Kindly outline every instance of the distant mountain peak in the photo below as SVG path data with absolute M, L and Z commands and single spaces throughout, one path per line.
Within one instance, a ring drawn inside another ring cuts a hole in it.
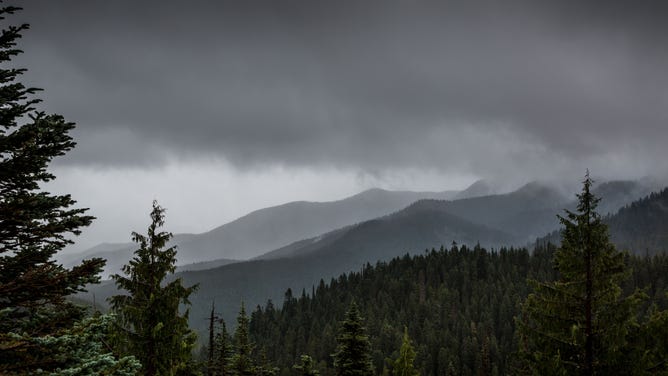
M 374 187 L 365 190 L 359 193 L 354 195 L 347 198 L 348 200 L 356 198 L 362 198 L 366 197 L 379 195 L 386 194 L 390 193 L 390 191 L 380 188 L 376 187 Z
M 468 187 L 456 195 L 454 199 L 462 199 L 476 197 L 487 196 L 496 193 L 494 189 L 492 184 L 487 180 L 483 179 L 479 179 L 473 183 Z
M 548 192 L 548 191 L 552 192 L 557 191 L 551 187 L 548 183 L 537 181 L 530 181 L 519 188 L 514 192 L 525 194 L 532 194 Z

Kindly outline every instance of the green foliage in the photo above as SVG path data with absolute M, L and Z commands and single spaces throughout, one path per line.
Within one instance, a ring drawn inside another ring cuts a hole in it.
M 618 251 L 609 239 L 607 228 L 595 210 L 599 200 L 591 192 L 592 181 L 587 174 L 583 184 L 583 190 L 578 196 L 579 202 L 576 212 L 567 211 L 567 217 L 559 217 L 565 227 L 562 233 L 562 244 L 555 254 L 554 264 L 560 278 L 552 282 L 531 281 L 533 290 L 522 306 L 522 316 L 518 319 L 520 352 L 523 362 L 523 371 L 532 374 L 555 375 L 578 374 L 590 375 L 599 374 L 639 374 L 647 367 L 642 362 L 642 351 L 632 339 L 639 326 L 637 318 L 644 294 L 637 292 L 622 297 L 622 283 L 628 279 L 630 272 L 625 262 L 625 254 Z
M 414 368 L 414 362 L 416 357 L 416 353 L 411 343 L 410 338 L 408 334 L 408 329 L 405 327 L 401 346 L 398 358 L 394 361 L 392 369 L 392 374 L 395 376 L 417 376 L 420 374 Z
M 233 375 L 237 376 L 252 375 L 255 373 L 256 369 L 252 356 L 253 350 L 253 345 L 250 341 L 249 336 L 249 319 L 246 314 L 244 305 L 242 301 L 240 312 L 237 319 L 237 327 L 234 334 L 234 353 L 231 358 L 231 365 L 230 370 Z
M 255 376 L 273 376 L 278 374 L 279 368 L 272 366 L 266 356 L 266 354 L 263 350 L 260 355 L 259 360 L 256 364 L 255 369 L 255 373 L 254 371 Z
M 336 351 L 332 356 L 334 360 L 334 365 L 337 376 L 353 376 L 374 375 L 374 370 L 371 358 L 371 345 L 364 326 L 364 323 L 357 305 L 353 300 L 345 316 L 345 320 L 341 324 L 337 338 L 337 347 Z
M 631 254 L 650 256 L 663 254 L 668 248 L 668 237 L 665 226 L 668 221 L 668 187 L 660 191 L 652 193 L 619 209 L 614 215 L 608 215 L 602 218 L 604 223 L 608 225 L 611 242 L 619 249 L 628 250 Z M 561 237 L 560 231 L 555 231 L 537 241 L 540 245 L 549 242 L 560 245 Z
M 229 366 L 232 349 L 231 343 L 224 320 L 220 320 L 221 327 L 220 331 L 216 335 L 214 341 L 214 357 L 213 361 L 214 365 L 213 370 L 213 374 L 219 376 L 227 376 L 231 374 L 230 365 Z
M 479 247 L 473 248 L 454 246 L 450 249 L 432 250 L 413 257 L 406 256 L 364 267 L 362 271 L 345 274 L 326 283 L 322 281 L 309 293 L 297 298 L 289 295 L 278 310 L 270 301 L 264 308 L 257 308 L 251 316 L 251 339 L 284 374 L 299 358 L 299 354 L 310 354 L 322 375 L 328 376 L 336 374 L 330 354 L 336 350 L 337 322 L 345 313 L 354 298 L 362 315 L 365 319 L 372 350 L 372 361 L 376 370 L 391 369 L 393 360 L 399 357 L 398 345 L 402 340 L 405 324 L 409 322 L 408 332 L 416 352 L 414 367 L 422 375 L 493 375 L 514 374 L 513 361 L 518 347 L 514 317 L 520 314 L 519 304 L 531 292 L 526 278 L 548 281 L 558 278 L 552 263 L 556 248 L 548 244 L 537 248 L 531 253 L 525 249 L 499 249 L 491 252 Z M 668 297 L 665 293 L 668 285 L 668 255 L 658 255 L 651 258 L 629 257 L 634 273 L 622 286 L 625 296 L 640 288 L 649 287 L 645 290 L 659 310 L 668 307 Z M 642 305 L 642 312 L 652 310 L 650 302 Z M 637 346 L 642 349 L 657 346 L 660 342 L 649 342 L 649 347 Z
M 668 236 L 665 225 L 668 221 L 668 187 L 661 191 L 634 202 L 619 210 L 616 215 L 604 218 L 610 229 L 611 239 L 620 249 L 629 249 L 639 254 L 645 254 L 652 255 L 668 249 Z
M 154 201 L 151 216 L 151 222 L 146 236 L 133 232 L 133 241 L 139 244 L 134 257 L 123 269 L 125 276 L 117 275 L 112 276 L 118 288 L 128 294 L 114 296 L 109 299 L 112 309 L 118 316 L 115 334 L 115 346 L 121 354 L 133 354 L 141 361 L 143 375 L 163 375 L 186 374 L 194 372 L 195 366 L 192 362 L 192 352 L 196 339 L 196 334 L 188 328 L 188 309 L 182 314 L 179 310 L 180 304 L 189 305 L 189 297 L 198 286 L 184 287 L 180 278 L 166 283 L 166 278 L 175 272 L 176 248 L 172 247 L 163 250 L 168 240 L 172 237 L 171 233 L 158 231 L 164 224 L 164 209 Z
M 323 375 L 333 375 L 335 371 L 329 354 L 336 350 L 337 320 L 344 315 L 350 303 L 354 299 L 366 321 L 372 349 L 371 355 L 375 370 L 392 369 L 392 360 L 399 356 L 398 347 L 404 335 L 404 323 L 411 323 L 408 334 L 415 342 L 416 357 L 414 365 L 420 374 L 445 374 L 450 364 L 461 375 L 477 375 L 477 359 L 486 337 L 490 335 L 489 354 L 491 365 L 498 368 L 500 374 L 507 373 L 509 355 L 515 350 L 513 317 L 517 314 L 516 301 L 527 295 L 526 275 L 552 276 L 549 261 L 552 255 L 552 248 L 540 248 L 531 255 L 527 250 L 505 249 L 490 253 L 481 248 L 454 247 L 449 250 L 431 251 L 412 257 L 406 256 L 372 266 L 366 265 L 362 271 L 342 275 L 327 284 L 323 281 L 313 289 L 312 294 L 286 300 L 281 310 L 274 309 L 272 304 L 253 313 L 251 325 L 253 339 L 281 369 L 292 366 L 297 354 L 308 353 L 319 362 L 319 369 Z M 478 266 L 485 268 L 485 279 L 479 279 Z
M 40 190 L 40 185 L 56 178 L 47 169 L 53 159 L 70 151 L 76 145 L 69 133 L 75 126 L 59 115 L 48 115 L 34 108 L 41 101 L 34 96 L 39 89 L 25 87 L 18 79 L 26 70 L 7 67 L 11 59 L 22 52 L 15 46 L 22 33 L 30 27 L 26 24 L 3 27 L 0 37 L 0 163 L 0 374 L 48 374 L 57 372 L 67 374 L 85 374 L 104 373 L 117 375 L 132 374 L 137 364 L 129 358 L 117 359 L 100 344 L 105 335 L 103 329 L 105 318 L 81 321 L 85 315 L 85 310 L 66 300 L 66 296 L 84 290 L 85 285 L 97 282 L 104 263 L 102 259 L 86 260 L 71 269 L 64 268 L 53 259 L 54 255 L 72 242 L 71 238 L 92 222 L 93 218 L 84 214 L 87 209 L 72 208 L 76 202 L 68 195 L 54 195 Z M 0 21 L 21 8 L 0 5 Z
M 637 350 L 642 350 L 640 359 L 634 359 L 640 364 L 644 365 L 643 371 L 647 374 L 655 374 L 668 375 L 668 310 L 661 311 L 653 304 L 648 314 L 649 319 L 642 327 L 634 344 Z
M 59 366 L 51 371 L 32 371 L 33 374 L 58 375 L 75 375 L 79 376 L 92 375 L 126 376 L 135 375 L 142 365 L 132 356 L 118 358 L 113 354 L 112 349 L 107 347 L 105 343 L 108 337 L 109 331 L 113 316 L 109 315 L 102 315 L 88 318 L 76 323 L 73 327 L 64 331 L 57 336 L 47 336 L 29 339 L 41 347 L 50 349 L 52 357 L 58 358 L 60 362 Z
M 215 368 L 214 361 L 216 352 L 215 351 L 215 324 L 216 320 L 215 311 L 215 307 L 214 303 L 212 303 L 209 320 L 209 338 L 207 350 L 207 360 L 206 365 L 207 371 L 207 375 L 211 376 L 215 374 Z
M 297 371 L 298 375 L 305 376 L 318 376 L 319 372 L 316 368 L 315 363 L 311 356 L 307 355 L 301 355 L 299 364 L 293 364 L 293 369 Z

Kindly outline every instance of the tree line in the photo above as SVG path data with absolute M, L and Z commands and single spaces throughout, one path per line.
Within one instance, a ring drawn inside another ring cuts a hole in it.
M 564 315 L 569 321 L 558 323 L 551 317 L 559 312 L 556 308 L 533 302 L 539 297 L 545 299 L 541 286 L 550 291 L 554 284 L 571 285 L 551 262 L 560 253 L 553 245 L 544 245 L 531 252 L 525 249 L 505 249 L 490 251 L 477 247 L 453 246 L 449 249 L 431 250 L 413 257 L 404 257 L 366 267 L 360 272 L 345 274 L 327 284 L 323 282 L 309 294 L 303 291 L 297 299 L 288 291 L 282 308 L 276 309 L 271 301 L 252 312 L 251 331 L 258 352 L 264 352 L 287 376 L 291 364 L 303 354 L 312 355 L 322 375 L 338 375 L 332 356 L 337 344 L 336 337 L 342 326 L 338 323 L 351 301 L 356 301 L 366 322 L 374 368 L 378 374 L 394 374 L 394 360 L 400 356 L 405 326 L 416 350 L 414 365 L 421 375 L 486 375 L 555 373 L 535 369 L 540 365 L 549 370 L 565 369 L 561 374 L 610 374 L 597 369 L 589 373 L 568 369 L 570 363 L 580 371 L 581 330 L 577 314 Z M 649 258 L 624 255 L 626 263 L 633 266 L 632 274 L 617 287 L 617 301 L 625 309 L 612 311 L 617 315 L 597 322 L 598 331 L 618 329 L 615 341 L 597 347 L 597 353 L 607 347 L 619 352 L 596 360 L 597 367 L 610 366 L 609 359 L 618 359 L 639 368 L 626 374 L 657 374 L 665 371 L 667 318 L 665 310 L 668 306 L 665 285 L 668 257 L 660 255 Z M 552 337 L 556 333 L 576 337 L 557 346 L 541 336 Z M 573 308 L 570 300 L 563 298 L 553 303 L 565 310 Z M 546 354 L 562 354 L 560 358 L 549 361 Z M 612 304 L 598 304 L 599 309 L 609 310 Z M 536 320 L 532 325 L 525 324 L 525 320 Z

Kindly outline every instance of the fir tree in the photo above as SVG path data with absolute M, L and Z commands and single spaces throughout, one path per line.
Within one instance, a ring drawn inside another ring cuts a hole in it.
M 215 323 L 216 319 L 215 314 L 215 307 L 214 303 L 212 303 L 209 320 L 209 339 L 207 351 L 207 374 L 210 376 L 216 375 L 214 363 L 215 355 Z
M 232 373 L 229 366 L 232 347 L 230 343 L 229 334 L 228 334 L 224 320 L 220 318 L 221 329 L 216 335 L 215 341 L 214 368 L 214 373 L 219 376 L 228 376 Z
M 420 374 L 414 368 L 414 361 L 416 357 L 416 353 L 411 343 L 408 333 L 407 327 L 404 327 L 404 333 L 401 347 L 399 357 L 394 361 L 392 371 L 393 376 L 417 376 Z
M 278 374 L 279 368 L 272 366 L 268 359 L 267 360 L 266 351 L 262 350 L 259 357 L 260 358 L 258 363 L 255 367 L 255 376 L 273 376 Z
M 623 299 L 620 284 L 628 277 L 630 270 L 626 267 L 623 253 L 616 250 L 609 238 L 607 228 L 595 210 L 599 201 L 591 192 L 592 181 L 587 172 L 578 201 L 577 212 L 566 211 L 567 215 L 559 218 L 564 226 L 562 233 L 562 245 L 555 253 L 554 264 L 560 278 L 553 282 L 542 282 L 532 281 L 533 291 L 523 304 L 521 317 L 518 321 L 520 337 L 520 351 L 527 371 L 534 374 L 553 375 L 580 374 L 584 375 L 605 374 L 632 374 L 636 366 L 627 361 L 631 355 L 627 336 L 637 325 L 635 318 L 642 294 L 636 293 Z
M 167 277 L 175 271 L 176 247 L 164 248 L 171 237 L 171 233 L 158 231 L 164 224 L 164 209 L 154 201 L 151 216 L 151 222 L 146 236 L 133 232 L 133 239 L 139 246 L 134 257 L 123 269 L 125 276 L 117 275 L 112 276 L 118 288 L 128 294 L 114 296 L 109 299 L 112 309 L 118 316 L 115 344 L 121 353 L 134 355 L 141 361 L 143 375 L 165 375 L 184 374 L 192 371 L 191 353 L 197 336 L 188 326 L 188 309 L 182 315 L 179 311 L 179 304 L 189 305 L 189 296 L 195 291 L 197 286 L 184 287 L 180 278 L 164 284 Z
M 54 255 L 72 242 L 71 238 L 92 222 L 93 217 L 84 214 L 87 209 L 72 208 L 76 202 L 68 195 L 53 195 L 40 189 L 40 185 L 56 178 L 47 169 L 53 159 L 70 151 L 76 145 L 69 133 L 76 126 L 59 115 L 48 115 L 34 108 L 41 101 L 34 96 L 39 89 L 27 87 L 17 80 L 26 70 L 7 67 L 11 59 L 22 52 L 17 47 L 17 41 L 30 26 L 24 25 L 3 27 L 0 37 L 0 154 L 0 374 L 27 374 L 39 372 L 47 373 L 71 368 L 92 369 L 110 374 L 132 373 L 132 362 L 127 359 L 118 362 L 99 342 L 103 334 L 92 321 L 81 322 L 85 314 L 84 308 L 77 306 L 65 299 L 68 295 L 82 291 L 86 284 L 97 282 L 104 263 L 102 259 L 87 260 L 71 269 L 64 268 L 53 259 Z M 21 8 L 0 5 L 0 22 Z
M 318 376 L 319 372 L 316 368 L 315 363 L 311 356 L 307 355 L 301 355 L 299 364 L 293 364 L 293 368 L 298 372 L 298 375 L 305 376 Z
M 341 323 L 341 327 L 337 339 L 337 347 L 336 352 L 332 354 L 337 376 L 360 376 L 373 375 L 374 372 L 371 355 L 371 347 L 361 315 L 356 303 L 353 300 L 346 314 L 345 320 Z
M 237 320 L 237 327 L 234 336 L 234 346 L 235 352 L 231 360 L 231 374 L 238 376 L 253 375 L 255 372 L 255 366 L 252 358 L 253 346 L 249 338 L 249 317 L 246 315 L 244 303 L 242 302 L 240 311 Z
M 38 374 L 92 376 L 98 375 L 121 376 L 127 376 L 136 375 L 142 366 L 134 356 L 127 356 L 117 359 L 106 343 L 112 323 L 114 319 L 113 315 L 96 315 L 84 319 L 56 336 L 48 336 L 36 338 L 35 341 L 59 354 L 63 360 L 59 367 L 51 372 L 33 372 Z
M 640 359 L 630 359 L 643 366 L 643 370 L 646 374 L 661 375 L 668 375 L 668 310 L 660 311 L 655 305 L 652 306 L 648 315 L 648 321 L 642 326 L 638 336 L 639 337 L 635 344 L 636 349 L 641 351 L 641 355 Z

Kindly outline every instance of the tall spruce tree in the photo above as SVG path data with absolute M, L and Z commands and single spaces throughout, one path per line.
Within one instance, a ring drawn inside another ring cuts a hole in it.
M 198 286 L 184 287 L 180 278 L 167 283 L 166 278 L 175 271 L 176 250 L 174 246 L 164 249 L 173 234 L 159 230 L 164 224 L 164 209 L 154 200 L 150 216 L 151 220 L 146 237 L 133 231 L 132 238 L 140 246 L 134 253 L 134 258 L 122 268 L 124 276 L 116 274 L 112 276 L 118 288 L 127 294 L 112 296 L 109 300 L 113 311 L 118 315 L 115 344 L 119 352 L 136 356 L 142 364 L 142 372 L 146 375 L 164 375 L 187 374 L 195 371 L 191 353 L 196 341 L 196 335 L 188 326 L 188 309 L 182 314 L 179 309 L 180 304 L 189 305 L 189 297 Z
M 393 362 L 392 374 L 395 376 L 415 376 L 420 375 L 414 367 L 414 362 L 417 355 L 411 343 L 407 327 L 404 327 L 404 331 L 401 348 L 400 347 L 399 357 Z
M 244 303 L 242 302 L 239 314 L 237 318 L 237 327 L 234 334 L 234 354 L 231 358 L 230 370 L 233 375 L 238 376 L 247 376 L 255 374 L 255 365 L 252 358 L 253 346 L 249 337 L 249 317 L 246 315 Z
M 221 318 L 219 321 L 220 325 L 220 329 L 215 338 L 214 347 L 215 351 L 214 356 L 214 374 L 218 376 L 228 376 L 232 374 L 230 368 L 230 366 L 232 347 L 226 327 L 225 321 Z
M 97 282 L 105 261 L 101 259 L 86 260 L 71 269 L 64 268 L 54 260 L 54 255 L 68 245 L 94 218 L 85 214 L 87 209 L 74 208 L 75 202 L 70 195 L 54 195 L 40 189 L 40 185 L 56 178 L 47 169 L 53 159 L 70 151 L 76 145 L 69 133 L 76 126 L 59 115 L 48 115 L 35 109 L 40 100 L 34 96 L 39 89 L 27 87 L 17 80 L 27 70 L 8 67 L 10 59 L 23 52 L 17 48 L 17 41 L 29 25 L 5 26 L 4 22 L 7 16 L 19 11 L 18 7 L 4 6 L 0 0 L 0 19 L 3 23 L 0 39 L 0 149 L 0 374 L 33 374 L 78 369 L 80 373 L 132 374 L 135 364 L 128 358 L 118 361 L 101 342 L 107 317 L 100 317 L 81 322 L 85 315 L 85 309 L 66 300 L 66 296 L 83 290 L 86 284 Z
M 374 370 L 371 355 L 371 345 L 357 304 L 353 300 L 346 314 L 345 319 L 342 323 L 337 338 L 337 347 L 336 352 L 332 354 L 337 376 L 368 376 L 374 374 Z
M 300 356 L 300 361 L 298 364 L 294 364 L 293 367 L 294 370 L 297 371 L 298 375 L 305 376 L 319 376 L 319 372 L 316 368 L 315 362 L 311 356 L 304 354 Z
M 215 324 L 216 320 L 215 311 L 215 305 L 212 301 L 212 303 L 209 320 L 209 338 L 207 350 L 207 375 L 211 376 L 215 375 L 215 366 L 214 364 L 215 360 Z
M 629 333 L 637 329 L 636 314 L 643 294 L 635 293 L 627 297 L 622 297 L 621 283 L 629 276 L 630 272 L 625 263 L 624 253 L 617 251 L 609 239 L 607 228 L 595 210 L 599 201 L 591 191 L 593 182 L 587 172 L 580 195 L 576 212 L 566 211 L 566 217 L 559 217 L 564 227 L 562 234 L 562 246 L 555 252 L 554 265 L 559 275 L 558 281 L 550 282 L 530 281 L 533 291 L 522 305 L 522 314 L 518 319 L 521 356 L 525 373 L 551 375 L 576 375 L 635 374 L 639 365 L 634 362 L 634 350 L 629 342 Z

